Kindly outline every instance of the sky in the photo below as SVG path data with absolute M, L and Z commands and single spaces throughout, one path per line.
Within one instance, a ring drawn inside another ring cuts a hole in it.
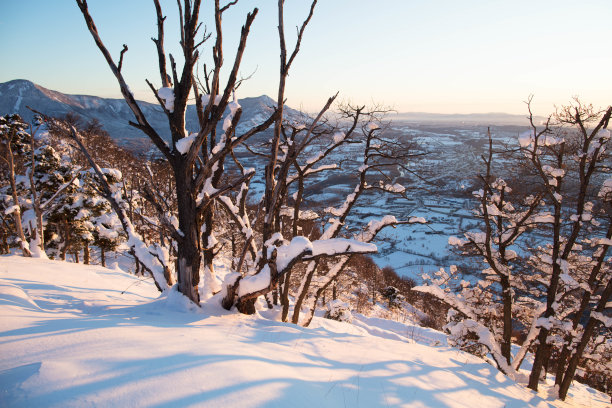
M 305 34 L 301 49 L 288 78 L 286 96 L 288 105 L 311 112 L 318 111 L 329 97 L 339 91 L 339 100 L 360 104 L 379 104 L 401 112 L 470 113 L 503 112 L 522 115 L 526 112 L 525 100 L 532 94 L 535 114 L 546 115 L 575 96 L 596 106 L 605 107 L 612 103 L 612 46 L 612 0 L 600 0 L 319 0 L 314 16 Z M 119 86 L 88 32 L 76 3 L 70 0 L 0 0 L 0 82 L 16 79 L 27 79 L 45 87 L 65 93 L 120 97 Z M 160 85 L 155 48 L 151 39 L 157 32 L 154 7 L 152 0 L 89 0 L 89 7 L 102 39 L 117 61 L 123 43 L 128 45 L 123 71 L 129 86 L 139 100 L 154 100 L 145 79 Z M 225 13 L 223 22 L 225 67 L 231 67 L 240 30 L 247 13 L 257 6 L 259 11 L 252 28 L 240 75 L 251 78 L 239 88 L 238 97 L 266 95 L 276 97 L 278 83 L 279 55 L 276 0 L 240 0 L 237 6 Z M 305 0 L 287 0 L 285 4 L 285 29 L 289 46 L 294 43 L 296 28 L 307 15 L 310 1 Z M 166 49 L 179 60 L 177 5 L 175 0 L 161 0 L 166 22 Z M 210 29 L 214 29 L 211 0 L 203 0 L 202 23 Z M 202 49 L 201 62 L 212 65 L 212 39 Z

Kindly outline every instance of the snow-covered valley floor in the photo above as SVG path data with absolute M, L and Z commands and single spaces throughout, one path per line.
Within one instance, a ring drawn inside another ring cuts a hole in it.
M 546 388 L 538 395 L 515 383 L 478 358 L 445 346 L 430 346 L 441 333 L 422 331 L 415 337 L 414 329 L 380 319 L 361 318 L 354 325 L 315 317 L 310 329 L 277 322 L 274 311 L 248 316 L 227 312 L 219 307 L 207 306 L 201 309 L 191 306 L 176 292 L 160 297 L 153 284 L 118 270 L 3 255 L 0 259 L 0 407 L 181 407 L 185 406 L 224 407 L 531 407 L 608 406 L 608 397 L 577 383 L 566 402 L 547 399 Z

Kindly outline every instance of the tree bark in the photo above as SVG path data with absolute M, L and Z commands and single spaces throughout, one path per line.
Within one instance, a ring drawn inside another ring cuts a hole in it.
M 281 284 L 279 285 L 281 289 L 281 302 L 282 308 L 281 321 L 286 322 L 288 317 L 290 304 L 289 303 L 289 292 L 290 280 L 292 271 L 288 271 L 283 278 Z
M 200 248 L 198 247 L 199 235 L 197 220 L 196 203 L 196 198 L 191 188 L 192 173 L 190 166 L 186 167 L 184 161 L 180 161 L 174 167 L 175 183 L 176 187 L 178 214 L 180 242 L 179 241 L 176 266 L 178 279 L 179 291 L 195 303 L 199 305 L 199 295 L 198 290 L 200 265 L 201 263 Z
M 84 244 L 84 250 L 83 263 L 87 265 L 91 264 L 90 263 L 90 252 L 89 245 L 86 241 Z
M 568 366 L 564 373 L 562 382 L 559 389 L 559 398 L 565 400 L 570 386 L 581 358 L 582 358 L 584 351 L 594 333 L 595 329 L 599 323 L 593 316 L 590 316 L 580 341 L 568 364 Z M 612 295 L 612 279 L 610 279 L 607 284 L 601 296 L 601 298 L 595 311 L 601 313 L 603 312 Z
M 512 330 L 512 289 L 510 285 L 510 279 L 506 276 L 502 276 L 501 279 L 502 292 L 503 308 L 503 337 L 501 345 L 501 351 L 502 355 L 506 360 L 507 364 L 510 365 L 512 356 L 511 352 Z

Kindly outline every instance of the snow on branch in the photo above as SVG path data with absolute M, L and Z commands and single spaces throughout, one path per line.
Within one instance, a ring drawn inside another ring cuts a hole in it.
M 375 253 L 377 250 L 377 245 L 352 239 L 338 238 L 326 239 L 311 241 L 307 238 L 302 236 L 298 236 L 293 238 L 289 244 L 276 248 L 276 267 L 278 272 L 282 273 L 287 269 L 289 265 L 295 264 L 296 260 L 309 260 L 322 257 L 331 257 L 343 255 L 356 254 Z
M 478 321 L 478 317 L 476 312 L 465 300 L 462 296 L 443 289 L 436 280 L 432 280 L 433 285 L 423 285 L 412 288 L 412 290 L 432 295 L 452 308 L 449 312 L 449 323 L 444 327 L 450 334 L 449 341 L 453 339 L 457 342 L 461 342 L 465 339 L 469 338 L 470 334 L 474 336 L 478 344 L 485 347 L 488 351 L 498 367 L 503 373 L 514 379 L 518 379 L 519 375 L 515 369 L 508 364 L 494 335 L 488 328 Z M 457 311 L 462 314 L 464 318 L 457 314 Z M 444 272 L 442 268 L 440 272 Z
M 594 311 L 592 312 L 591 313 L 591 317 L 596 320 L 602 322 L 605 327 L 609 329 L 612 329 L 612 318 L 611 318 L 600 312 Z
M 332 257 L 356 254 L 373 253 L 377 251 L 376 245 L 355 240 L 339 238 L 311 241 L 307 238 L 302 236 L 297 236 L 292 239 L 290 243 L 274 248 L 268 262 L 259 273 L 239 279 L 232 283 L 233 288 L 227 288 L 227 293 L 237 294 L 237 303 L 243 302 L 247 299 L 255 298 L 268 292 L 276 285 L 280 277 L 292 268 L 297 262 L 316 259 L 323 257 Z M 280 234 L 276 234 L 265 247 L 270 247 L 272 243 L 282 241 Z M 223 304 L 230 307 L 233 303 L 224 299 Z
M 174 91 L 172 88 L 166 87 L 161 87 L 157 92 L 159 97 L 163 102 L 166 109 L 171 113 L 174 111 L 174 104 L 175 98 Z
M 446 291 L 437 285 L 422 285 L 413 287 L 412 290 L 423 293 L 427 293 L 432 295 L 448 305 L 462 313 L 470 319 L 476 320 L 477 316 L 474 310 L 462 299 L 454 293 Z
M 465 339 L 471 334 L 477 338 L 478 343 L 486 348 L 493 359 L 499 370 L 511 378 L 515 380 L 523 379 L 523 376 L 516 371 L 513 367 L 509 365 L 503 356 L 499 345 L 495 339 L 495 337 L 489 329 L 475 320 L 471 319 L 466 319 L 459 322 L 448 325 L 444 327 L 450 332 L 450 338 Z

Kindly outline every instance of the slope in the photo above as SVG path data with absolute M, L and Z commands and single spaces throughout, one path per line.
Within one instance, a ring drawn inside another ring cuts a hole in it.
M 514 383 L 478 358 L 446 347 L 431 347 L 405 339 L 401 341 L 382 338 L 372 334 L 387 330 L 367 326 L 375 320 L 362 319 L 358 326 L 318 318 L 309 329 L 274 321 L 275 311 L 263 311 L 253 317 L 227 312 L 210 304 L 200 310 L 190 305 L 176 291 L 160 297 L 151 283 L 118 270 L 3 255 L 0 262 L 0 406 L 51 406 L 55 407 L 112 406 L 178 407 L 183 406 L 221 407 L 379 407 L 549 407 L 552 403 Z M 605 407 L 605 396 L 584 388 L 574 388 L 571 403 Z M 573 406 L 569 403 L 553 402 L 557 406 Z

